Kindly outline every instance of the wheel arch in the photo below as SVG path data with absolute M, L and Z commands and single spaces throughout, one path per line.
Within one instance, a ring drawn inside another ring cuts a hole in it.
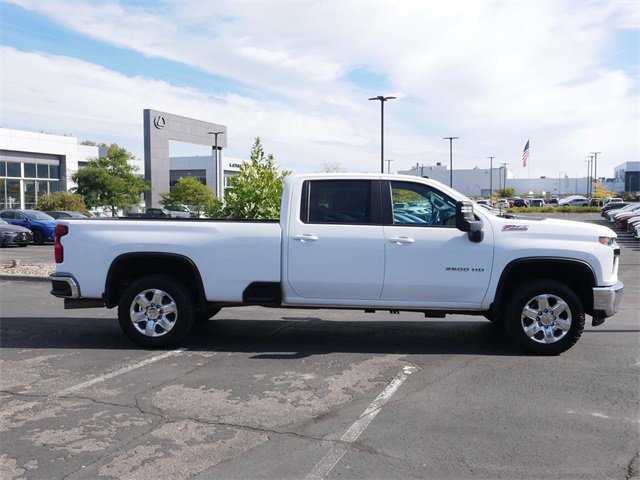
M 591 314 L 593 309 L 593 302 L 592 287 L 596 285 L 596 275 L 591 266 L 586 262 L 574 259 L 551 257 L 533 257 L 514 260 L 507 265 L 501 274 L 496 291 L 496 295 L 490 307 L 490 313 L 493 318 L 499 318 L 504 311 L 506 303 L 518 286 L 536 279 L 546 279 L 560 281 L 575 291 L 582 303 L 586 313 Z
M 157 274 L 171 276 L 180 281 L 189 288 L 196 309 L 203 309 L 206 305 L 206 297 L 203 282 L 199 271 L 193 260 L 183 255 L 169 253 L 147 252 L 135 252 L 121 255 L 115 258 L 111 265 L 107 274 L 103 299 L 107 308 L 112 308 L 118 305 L 120 297 L 130 284 L 141 277 Z

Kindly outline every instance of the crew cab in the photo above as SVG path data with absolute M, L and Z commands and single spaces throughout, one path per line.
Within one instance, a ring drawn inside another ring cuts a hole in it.
M 197 319 L 208 319 L 225 307 L 248 305 L 291 307 L 357 309 L 367 311 L 419 311 L 427 317 L 443 318 L 448 314 L 482 315 L 507 329 L 511 341 L 536 354 L 557 355 L 574 345 L 583 331 L 586 315 L 590 315 L 594 326 L 616 313 L 624 287 L 617 277 L 620 251 L 613 231 L 606 227 L 580 222 L 528 217 L 499 216 L 475 207 L 470 199 L 437 181 L 409 176 L 377 174 L 310 174 L 287 176 L 279 221 L 123 218 L 99 220 L 58 220 L 55 249 L 56 273 L 50 276 L 53 296 L 65 298 L 65 308 L 116 307 L 121 328 L 134 342 L 147 347 L 160 347 L 183 340 Z

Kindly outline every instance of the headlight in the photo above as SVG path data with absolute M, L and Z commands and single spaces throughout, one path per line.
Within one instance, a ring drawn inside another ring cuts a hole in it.
M 600 244 L 609 246 L 613 248 L 617 248 L 617 245 L 615 237 L 608 237 L 603 236 L 599 237 L 599 242 Z

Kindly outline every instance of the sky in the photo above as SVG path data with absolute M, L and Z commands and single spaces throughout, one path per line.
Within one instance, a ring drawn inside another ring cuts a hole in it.
M 450 164 L 450 135 L 454 169 L 489 168 L 491 155 L 494 168 L 507 163 L 515 178 L 587 176 L 589 155 L 597 151 L 597 175 L 611 177 L 615 166 L 640 159 L 640 0 L 589 1 L 539 0 L 306 1 L 104 0 L 0 0 L 0 128 L 73 135 L 79 139 L 119 145 L 143 160 L 143 110 L 148 108 L 228 126 L 226 157 L 247 158 L 256 137 L 260 137 L 266 153 L 274 154 L 279 167 L 298 173 L 321 172 L 328 163 L 350 172 L 380 172 L 381 163 L 381 101 L 368 99 L 380 95 L 398 97 L 384 103 L 384 166 L 394 172 L 420 165 Z M 209 147 L 172 144 L 171 155 L 210 155 Z M 523 149 L 529 139 L 531 148 L 527 168 L 522 165 Z

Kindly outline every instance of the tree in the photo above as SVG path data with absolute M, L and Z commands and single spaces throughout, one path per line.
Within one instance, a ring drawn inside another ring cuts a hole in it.
M 273 154 L 265 155 L 260 138 L 257 137 L 251 150 L 249 162 L 243 162 L 239 173 L 229 180 L 229 186 L 225 192 L 225 204 L 220 215 L 228 218 L 277 219 L 280 215 L 281 199 L 284 187 L 284 177 L 290 174 L 289 170 L 279 173 Z M 216 210 L 215 202 L 207 212 L 210 216 L 215 216 Z
M 594 190 L 591 196 L 596 199 L 598 205 L 603 205 L 603 199 L 606 197 L 613 197 L 616 195 L 615 192 L 609 191 L 604 188 L 601 182 L 596 182 L 594 186 Z
M 498 194 L 500 198 L 510 198 L 514 197 L 516 193 L 515 188 L 511 187 L 507 187 L 497 191 Z
M 192 212 L 197 217 L 206 210 L 208 205 L 216 198 L 213 192 L 196 177 L 189 176 L 179 180 L 170 192 L 161 194 L 162 199 L 160 202 L 164 207 L 170 210 L 178 210 L 181 205 L 185 205 L 189 207 Z
M 132 154 L 116 144 L 112 144 L 107 151 L 107 156 L 95 159 L 90 159 L 86 166 L 73 174 L 72 179 L 78 186 L 74 192 L 83 196 L 87 207 L 107 207 L 111 209 L 113 215 L 117 215 L 118 209 L 127 209 L 140 202 L 140 195 L 150 189 L 148 183 L 135 174 L 137 168 L 127 162 L 134 158 Z
M 63 191 L 40 196 L 34 208 L 37 210 L 46 211 L 74 211 L 83 213 L 88 215 L 89 212 L 81 195 Z

